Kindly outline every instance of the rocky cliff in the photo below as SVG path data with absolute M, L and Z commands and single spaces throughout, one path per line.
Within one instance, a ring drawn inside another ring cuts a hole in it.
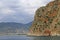
M 49 3 L 45 6 L 38 8 L 35 15 L 34 20 L 30 29 L 30 33 L 34 35 L 39 35 L 37 36 L 44 35 L 42 36 L 53 35 L 51 36 L 56 35 L 60 35 L 60 0 L 55 0 Z

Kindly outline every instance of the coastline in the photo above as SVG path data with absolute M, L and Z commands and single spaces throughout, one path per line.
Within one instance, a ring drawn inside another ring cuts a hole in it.
M 46 34 L 34 34 L 28 33 L 27 36 L 60 36 L 60 34 L 50 34 L 52 35 Z
M 22 36 L 20 35 L 25 36 L 36 37 L 42 36 L 40 37 L 49 36 L 60 36 L 60 34 L 50 34 L 52 35 L 46 34 L 36 34 L 32 33 L 22 34 L 10 33 L 12 34 L 0 34 L 0 36 Z

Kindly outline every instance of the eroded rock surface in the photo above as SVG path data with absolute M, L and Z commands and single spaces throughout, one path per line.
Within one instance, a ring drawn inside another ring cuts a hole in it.
M 30 29 L 30 33 L 32 34 L 39 35 L 44 35 L 42 36 L 47 35 L 60 35 L 60 0 L 57 0 L 53 1 L 47 4 L 46 6 L 38 8 L 35 15 L 33 23 Z

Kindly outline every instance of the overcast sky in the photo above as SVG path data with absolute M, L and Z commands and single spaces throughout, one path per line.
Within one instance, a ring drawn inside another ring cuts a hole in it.
M 0 22 L 11 22 L 24 23 L 28 23 L 32 21 L 33 21 L 35 12 L 37 8 L 38 8 L 45 5 L 51 1 L 52 0 L 0 0 Z

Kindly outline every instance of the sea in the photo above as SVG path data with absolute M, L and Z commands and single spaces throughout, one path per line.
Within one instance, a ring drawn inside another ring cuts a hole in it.
M 8 35 L 4 35 L 6 36 L 0 36 L 0 40 L 60 40 L 60 36 L 37 36 L 39 37 L 35 36 L 31 36 L 21 35 L 10 35 L 12 36 Z

